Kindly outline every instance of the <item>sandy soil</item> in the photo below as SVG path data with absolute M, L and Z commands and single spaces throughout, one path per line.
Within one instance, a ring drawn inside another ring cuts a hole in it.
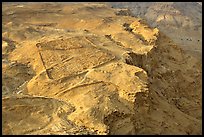
M 2 88 L 3 134 L 98 134 L 109 134 L 113 135 L 118 134 L 162 134 L 202 134 L 202 69 L 202 65 L 200 60 L 186 53 L 169 38 L 156 28 L 152 28 L 147 25 L 144 20 L 128 16 L 117 15 L 118 9 L 114 9 L 104 4 L 88 4 L 84 3 L 78 4 L 37 3 L 23 4 L 19 3 L 15 4 L 9 4 L 3 3 L 2 12 L 2 27 L 2 68 L 3 82 Z

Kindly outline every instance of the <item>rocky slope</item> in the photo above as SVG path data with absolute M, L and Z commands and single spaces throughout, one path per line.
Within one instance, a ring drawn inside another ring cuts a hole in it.
M 187 54 L 165 35 L 156 28 L 152 28 L 147 25 L 144 20 L 129 16 L 117 14 L 118 10 L 112 8 L 104 4 L 59 4 L 55 3 L 29 4 L 9 4 L 3 3 L 2 26 L 2 77 L 3 82 L 2 88 L 3 134 L 114 134 L 202 134 L 201 130 L 202 120 L 201 114 L 202 110 L 202 102 L 201 98 L 202 90 L 202 66 L 200 61 L 193 57 Z
M 203 5 L 198 2 L 111 2 L 107 4 L 109 4 L 116 8 L 124 8 L 129 9 L 129 10 L 132 14 L 132 16 L 140 17 L 146 19 L 149 25 L 153 27 L 157 27 L 168 36 L 176 43 L 180 45 L 183 49 L 192 55 L 200 59 L 201 59 L 202 51 L 202 6 Z

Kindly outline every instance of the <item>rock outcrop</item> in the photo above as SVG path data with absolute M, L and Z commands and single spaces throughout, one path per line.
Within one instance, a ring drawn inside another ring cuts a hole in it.
M 123 16 L 115 14 L 115 10 L 104 4 L 70 4 L 45 3 L 41 4 L 25 4 L 22 6 L 10 4 L 3 4 L 3 32 L 6 38 L 12 40 L 16 47 L 10 51 L 5 49 L 10 45 L 3 43 L 3 53 L 8 56 L 3 57 L 3 92 L 2 102 L 3 120 L 3 134 L 109 134 L 113 135 L 120 134 L 201 134 L 202 124 L 202 102 L 201 98 L 202 90 L 202 69 L 201 62 L 195 58 L 188 55 L 161 32 L 156 28 L 149 27 L 140 19 L 129 16 Z M 22 30 L 19 35 L 27 33 L 29 34 L 26 39 L 15 36 L 15 30 Z M 7 27 L 7 23 L 12 21 L 22 26 Z M 28 31 L 24 28 L 33 28 Z M 43 24 L 56 24 L 54 25 L 41 25 Z M 12 16 L 7 13 L 13 12 Z

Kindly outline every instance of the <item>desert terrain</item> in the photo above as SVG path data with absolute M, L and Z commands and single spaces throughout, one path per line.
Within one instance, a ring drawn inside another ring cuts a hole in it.
M 110 5 L 101 3 L 72 3 L 68 4 L 60 3 L 3 3 L 2 8 L 2 129 L 4 135 L 107 135 L 184 135 L 202 135 L 202 66 L 201 59 L 188 52 L 158 28 L 149 26 L 145 19 L 128 15 L 128 10 L 112 8 Z
M 108 4 L 115 8 L 119 8 L 128 9 L 130 13 L 131 11 L 131 16 L 139 17 L 145 19 L 150 26 L 159 28 L 159 30 L 169 37 L 184 50 L 193 56 L 201 59 L 202 53 L 202 2 L 110 2 L 106 4 Z

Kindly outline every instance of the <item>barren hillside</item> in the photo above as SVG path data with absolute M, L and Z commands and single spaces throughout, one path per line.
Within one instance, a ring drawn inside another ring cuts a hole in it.
M 112 5 L 115 8 L 124 8 L 129 9 L 133 16 L 144 18 L 148 23 L 150 25 L 153 27 L 157 27 L 169 37 L 183 49 L 195 57 L 201 59 L 202 53 L 202 3 L 196 2 L 109 2 L 108 4 Z
M 106 134 L 104 135 L 127 134 L 139 135 L 148 134 L 158 135 L 171 134 L 202 134 L 202 102 L 201 98 L 202 94 L 202 65 L 200 60 L 188 54 L 157 28 L 153 28 L 148 26 L 143 19 L 133 17 L 118 13 L 123 12 L 119 9 L 114 9 L 105 4 L 91 3 L 72 4 L 44 3 L 29 3 L 25 4 L 17 3 L 3 3 L 2 10 L 2 105 L 2 124 L 3 134 L 86 134 Z

